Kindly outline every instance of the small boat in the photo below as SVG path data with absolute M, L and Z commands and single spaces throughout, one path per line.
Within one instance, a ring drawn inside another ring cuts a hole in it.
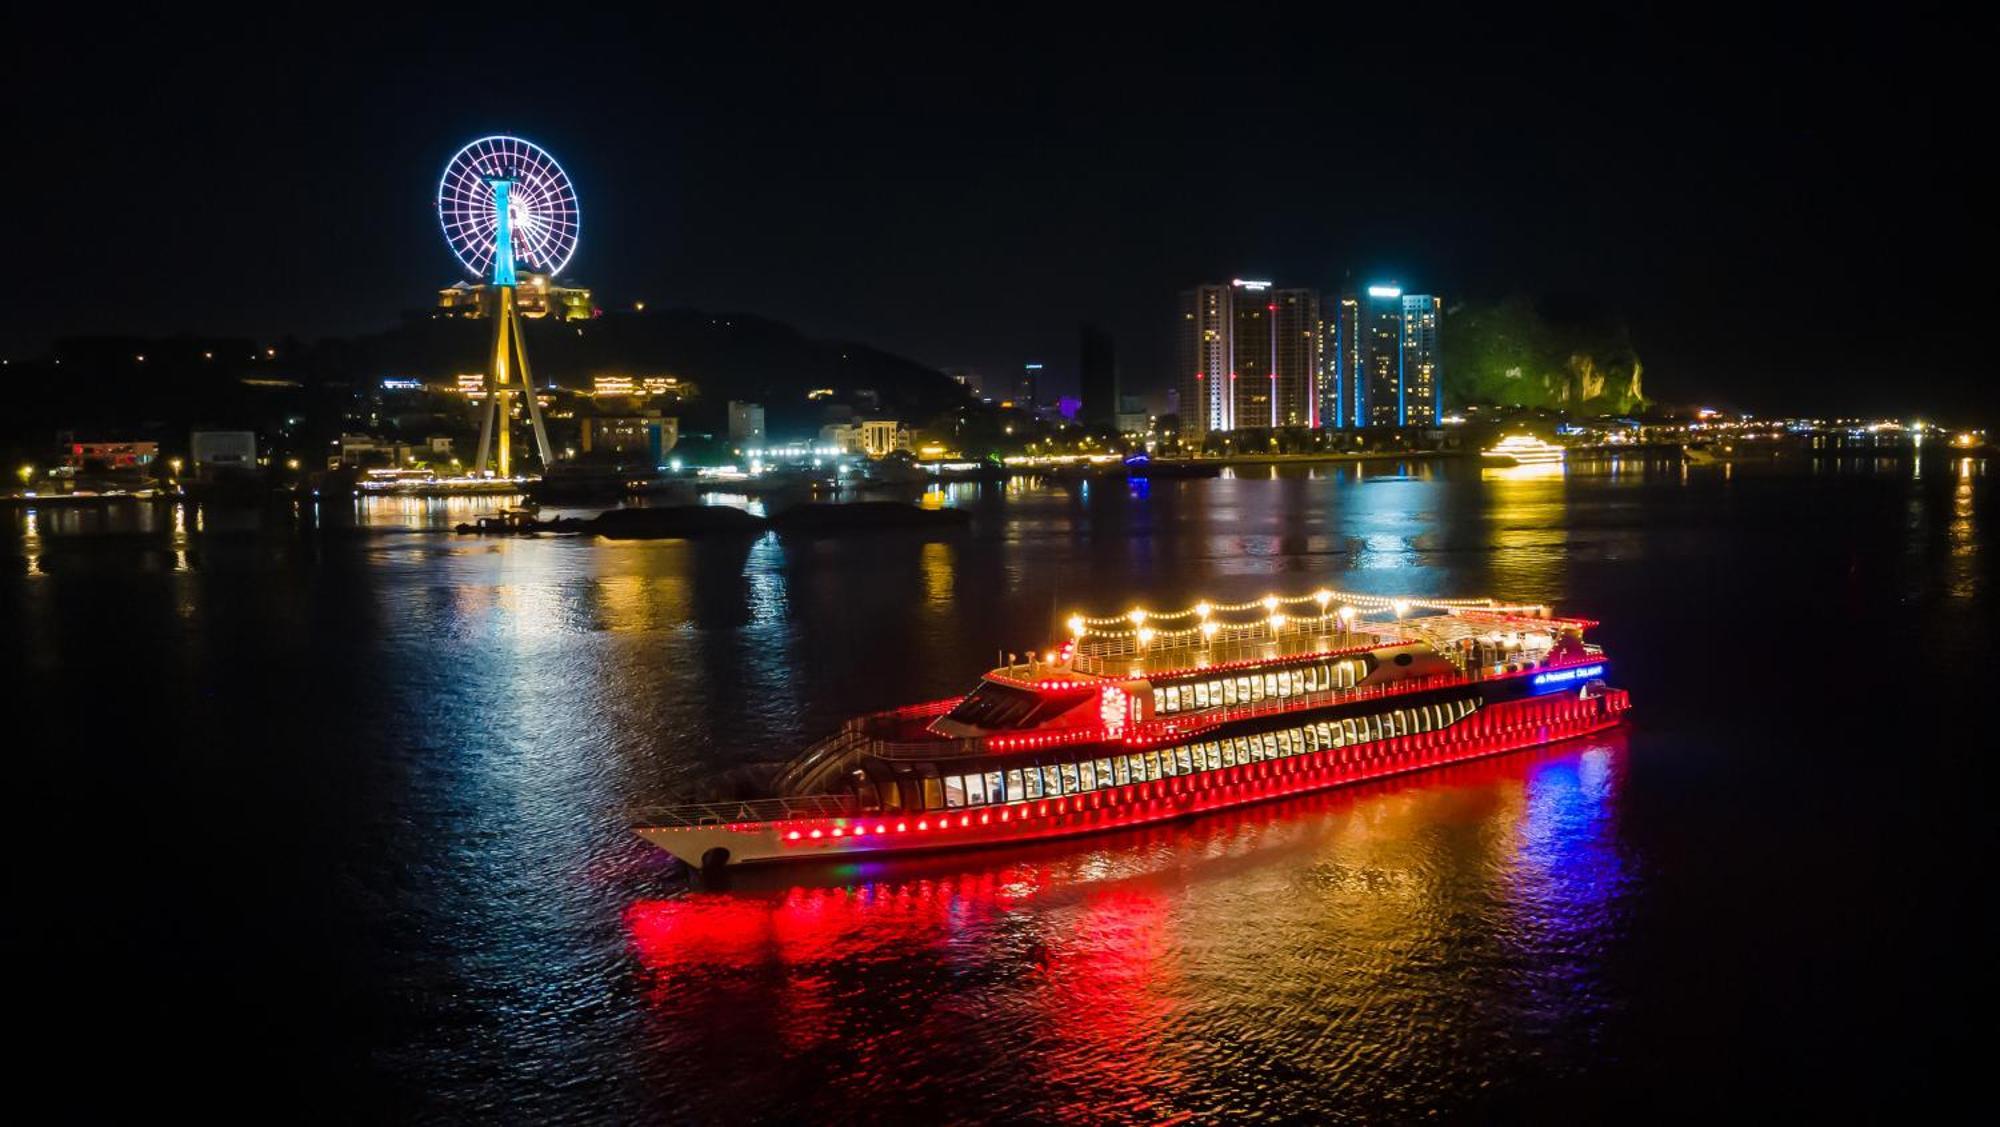
M 1519 434 L 1508 436 L 1492 447 L 1482 451 L 1482 457 L 1498 464 L 1519 465 L 1552 464 L 1564 461 L 1565 451 L 1563 447 L 1549 443 L 1531 435 Z

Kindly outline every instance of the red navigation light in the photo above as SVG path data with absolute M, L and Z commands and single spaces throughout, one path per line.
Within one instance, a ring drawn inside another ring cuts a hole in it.
M 927 820 L 920 820 L 917 827 L 921 831 L 926 830 L 929 828 Z
M 823 836 L 822 831 L 815 829 L 810 832 L 810 838 L 815 839 L 819 839 Z
M 907 823 L 898 823 L 895 828 L 897 832 L 905 832 L 907 829 Z
M 801 836 L 800 831 L 794 830 L 786 834 L 787 840 L 798 840 Z

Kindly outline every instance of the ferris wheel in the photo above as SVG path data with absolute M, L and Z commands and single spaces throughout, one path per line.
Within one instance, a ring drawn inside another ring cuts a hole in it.
M 474 276 L 511 286 L 515 264 L 552 276 L 565 268 L 577 245 L 581 217 L 576 194 L 568 175 L 547 151 L 524 139 L 503 135 L 483 137 L 466 145 L 449 160 L 439 183 L 437 208 L 444 235 L 455 256 Z

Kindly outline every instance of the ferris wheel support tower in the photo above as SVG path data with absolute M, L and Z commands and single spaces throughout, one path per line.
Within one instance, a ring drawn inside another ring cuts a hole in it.
M 514 262 L 510 200 L 512 181 L 504 177 L 488 177 L 494 193 L 496 212 L 495 251 L 491 283 L 492 317 L 495 326 L 489 374 L 489 397 L 482 411 L 481 433 L 473 473 L 485 473 L 497 431 L 496 477 L 512 477 L 511 438 L 515 368 L 544 473 L 554 461 L 532 380 L 532 375 L 513 297 L 517 281 Z

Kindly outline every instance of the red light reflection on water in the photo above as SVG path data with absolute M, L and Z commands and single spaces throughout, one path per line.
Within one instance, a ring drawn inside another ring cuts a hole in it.
M 1601 840 L 1616 781 L 1605 765 L 1623 736 L 1502 757 L 1150 827 L 1010 849 L 745 874 L 733 891 L 691 890 L 681 897 L 638 901 L 625 914 L 659 1049 L 715 1079 L 717 1096 L 769 1101 L 773 1085 L 800 1084 L 805 1105 L 874 1109 L 885 1117 L 937 1107 L 938 1093 L 922 1086 L 950 1084 L 961 1116 L 1092 1119 L 1113 1107 L 1122 1118 L 1156 1119 L 1180 1114 L 1204 1083 L 1201 1049 L 1179 1033 L 1191 1009 L 1227 1010 L 1239 999 L 1201 996 L 1219 988 L 1201 953 L 1254 939 L 1238 918 L 1249 889 L 1325 859 L 1362 857 L 1387 866 L 1431 835 L 1437 816 L 1512 827 L 1483 859 L 1537 918 L 1520 933 L 1557 949 L 1591 949 L 1588 938 L 1563 933 L 1604 926 L 1602 898 L 1619 885 L 1620 862 Z M 1337 948 L 1414 926 L 1409 899 L 1348 893 L 1333 912 L 1324 905 L 1282 922 L 1312 950 Z M 1227 911 L 1190 914 L 1189 888 L 1213 883 L 1231 881 Z M 1329 974 L 1363 975 L 1357 958 Z

